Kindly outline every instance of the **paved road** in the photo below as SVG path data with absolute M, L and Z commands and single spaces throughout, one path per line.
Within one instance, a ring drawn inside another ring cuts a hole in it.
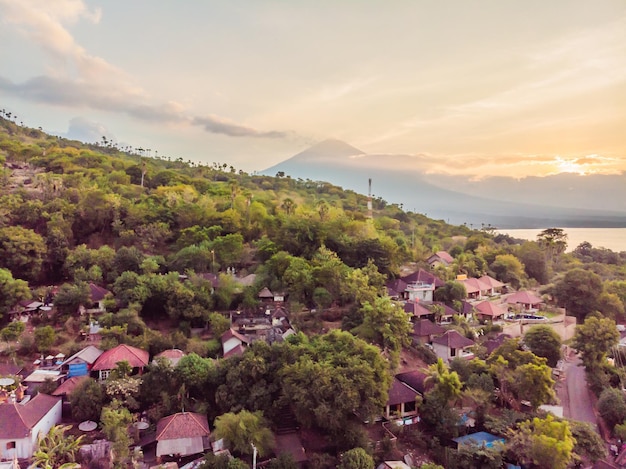
M 570 360 L 566 361 L 564 368 L 565 374 L 565 381 L 561 383 L 559 395 L 561 399 L 564 410 L 564 416 L 576 420 L 588 422 L 597 425 L 597 421 L 593 409 L 593 405 L 590 392 L 587 385 L 584 367 L 580 366 L 581 362 L 577 356 L 573 356 Z

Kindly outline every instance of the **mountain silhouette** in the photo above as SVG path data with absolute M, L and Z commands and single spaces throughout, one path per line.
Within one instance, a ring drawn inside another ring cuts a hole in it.
M 568 191 L 554 186 L 554 182 L 564 181 L 571 187 L 574 180 L 570 177 L 542 178 L 529 178 L 527 188 L 533 194 L 528 194 L 524 187 L 524 179 L 518 181 L 512 178 L 490 178 L 476 183 L 465 177 L 427 174 L 413 168 L 419 165 L 419 156 L 397 154 L 367 154 L 343 141 L 331 139 L 321 142 L 261 172 L 273 176 L 280 172 L 292 177 L 317 181 L 325 181 L 361 193 L 368 193 L 368 179 L 372 179 L 373 197 L 380 197 L 391 203 L 401 204 L 405 210 L 423 213 L 431 218 L 441 219 L 454 224 L 490 225 L 502 228 L 539 228 L 555 226 L 566 227 L 626 227 L 626 204 L 626 183 L 619 187 L 619 178 L 603 192 L 613 192 L 620 200 L 614 203 L 600 202 L 593 206 L 593 194 L 579 195 L 568 202 Z M 586 187 L 597 187 L 599 183 L 583 178 Z

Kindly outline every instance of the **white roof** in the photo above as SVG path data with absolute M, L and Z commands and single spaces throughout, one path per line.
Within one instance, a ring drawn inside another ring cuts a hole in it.
M 92 345 L 90 345 L 71 356 L 62 363 L 65 364 L 77 358 L 79 358 L 85 362 L 91 364 L 93 364 L 96 360 L 103 352 L 103 351 Z
M 59 378 L 61 373 L 60 371 L 48 370 L 34 370 L 29 376 L 24 379 L 24 382 L 33 383 L 43 383 L 46 379 L 50 379 L 55 380 Z

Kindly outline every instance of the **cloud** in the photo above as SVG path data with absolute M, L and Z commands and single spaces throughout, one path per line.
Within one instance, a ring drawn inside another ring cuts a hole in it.
M 83 18 L 96 24 L 100 20 L 101 10 L 89 10 L 82 0 L 56 0 L 52 2 L 41 0 L 22 0 L 15 2 L 8 0 L 0 0 L 0 11 L 4 23 L 13 27 L 22 35 L 42 48 L 54 64 L 45 75 L 33 77 L 20 83 L 15 83 L 0 75 L 0 89 L 23 99 L 53 105 L 81 109 L 91 109 L 124 114 L 141 121 L 153 123 L 172 123 L 192 125 L 203 128 L 206 132 L 234 137 L 269 138 L 286 138 L 293 136 L 293 132 L 274 130 L 265 131 L 242 125 L 219 116 L 198 116 L 190 114 L 182 105 L 173 101 L 156 102 L 123 71 L 102 58 L 91 55 L 78 44 L 64 25 L 75 23 Z
M 69 139 L 82 141 L 85 142 L 100 142 L 103 136 L 109 140 L 116 141 L 115 135 L 114 135 L 101 123 L 92 121 L 84 117 L 74 117 L 69 124 L 68 131 L 61 135 Z
M 294 134 L 292 132 L 276 131 L 260 131 L 253 128 L 241 125 L 220 117 L 211 115 L 212 116 L 196 117 L 192 119 L 192 124 L 203 128 L 208 132 L 221 134 L 234 137 L 252 137 L 275 138 L 287 138 Z

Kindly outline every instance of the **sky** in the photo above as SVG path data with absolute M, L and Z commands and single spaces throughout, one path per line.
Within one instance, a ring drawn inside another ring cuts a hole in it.
M 421 171 L 475 176 L 540 176 L 562 172 L 615 174 L 626 171 L 626 2 L 620 0 L 435 1 L 431 0 L 284 0 L 174 1 L 134 0 L 0 0 L 0 107 L 17 115 L 20 122 L 58 135 L 90 142 L 111 139 L 120 144 L 152 149 L 150 154 L 206 163 L 221 162 L 249 172 L 264 170 L 327 138 L 338 138 L 369 154 L 402 154 Z

